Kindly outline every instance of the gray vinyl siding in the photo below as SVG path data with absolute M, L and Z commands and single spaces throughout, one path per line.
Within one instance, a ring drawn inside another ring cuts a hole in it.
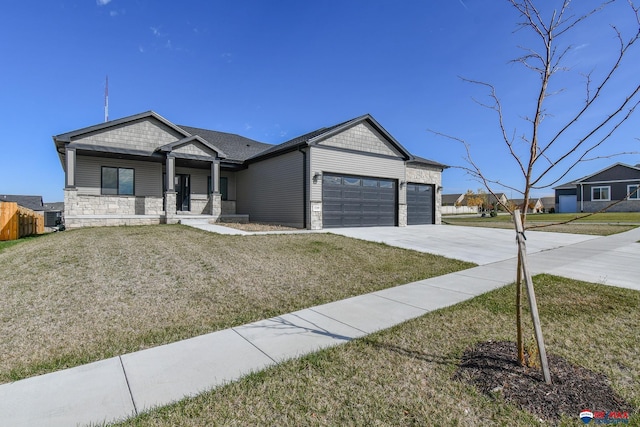
M 351 175 L 375 177 L 397 179 L 398 181 L 405 180 L 405 164 L 403 160 L 377 156 L 344 151 L 340 150 L 324 148 L 320 146 L 315 146 L 310 148 L 310 161 L 309 176 L 313 176 L 316 173 L 333 173 L 343 175 Z M 319 180 L 311 185 L 310 198 L 311 201 L 322 201 L 322 185 L 321 180 Z M 406 195 L 404 191 L 399 191 L 399 203 L 404 204 L 406 199 Z
M 196 169 L 192 168 L 176 167 L 176 174 L 186 174 L 190 175 L 191 182 L 190 183 L 190 188 L 191 194 L 206 195 L 208 196 L 207 189 L 208 191 L 208 179 L 211 174 L 211 169 Z
M 235 201 L 237 200 L 236 183 L 236 174 L 232 172 L 221 172 L 221 177 L 225 177 L 227 178 L 228 192 L 228 200 L 231 201 Z
M 628 167 L 623 165 L 614 165 L 614 166 L 599 173 L 585 180 L 584 179 L 584 183 L 610 181 L 635 180 L 640 179 L 640 173 L 637 169 Z
M 236 211 L 240 214 L 248 214 L 251 221 L 256 222 L 265 222 L 300 227 L 304 227 L 304 213 L 303 188 L 304 183 L 302 153 L 295 151 L 248 165 L 248 169 L 236 173 L 237 206 Z
M 158 163 L 96 157 L 77 155 L 76 160 L 76 184 L 79 194 L 94 195 L 101 195 L 101 170 L 103 166 L 110 167 L 117 167 L 130 168 L 134 169 L 134 187 L 136 196 L 151 196 L 162 197 L 162 164 Z

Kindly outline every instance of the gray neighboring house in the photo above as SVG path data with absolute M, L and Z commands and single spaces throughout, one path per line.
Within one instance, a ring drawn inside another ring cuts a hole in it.
M 36 212 L 41 213 L 45 211 L 45 207 L 41 196 L 21 195 L 0 195 L 0 201 L 7 202 L 14 202 L 23 207 L 32 210 Z
M 554 187 L 555 195 L 556 212 L 562 213 L 575 212 L 597 212 L 617 201 L 622 201 L 608 209 L 609 212 L 640 212 L 640 191 L 636 191 L 640 185 L 640 164 L 632 166 L 621 163 L 617 163 L 595 173 L 576 180 Z M 624 200 L 630 194 L 629 200 Z
M 278 145 L 265 144 L 238 135 L 174 124 L 153 111 L 139 114 L 54 136 L 53 140 L 65 173 L 64 214 L 67 228 L 106 225 L 175 223 L 186 216 L 200 216 L 215 220 L 249 217 L 253 222 L 265 222 L 310 229 L 352 226 L 405 226 L 409 224 L 440 224 L 441 175 L 445 165 L 412 155 L 368 114 L 327 128 L 322 128 Z
M 442 206 L 458 206 L 462 205 L 463 199 L 464 201 L 465 194 L 459 193 L 455 193 L 457 194 L 444 194 L 441 196 L 442 202 Z

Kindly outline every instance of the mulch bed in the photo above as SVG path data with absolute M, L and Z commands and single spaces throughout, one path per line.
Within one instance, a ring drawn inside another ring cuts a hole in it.
M 558 422 L 563 414 L 576 420 L 582 410 L 628 412 L 630 416 L 634 408 L 612 390 L 606 376 L 568 362 L 559 356 L 548 355 L 552 384 L 545 383 L 540 369 L 520 365 L 517 360 L 516 344 L 512 342 L 494 342 L 490 341 L 478 344 L 464 353 L 454 378 L 473 385 L 485 394 L 495 398 L 501 396 L 507 402 L 515 405 L 537 416 L 544 421 L 554 423 Z

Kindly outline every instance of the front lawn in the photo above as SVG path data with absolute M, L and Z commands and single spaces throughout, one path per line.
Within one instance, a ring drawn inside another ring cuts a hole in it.
M 392 328 L 346 344 L 278 365 L 202 395 L 153 411 L 121 424 L 127 426 L 277 425 L 282 426 L 323 425 L 512 426 L 555 425 L 504 401 L 499 390 L 488 395 L 453 378 L 461 356 L 466 349 L 478 342 L 493 340 L 514 341 L 514 286 L 511 285 L 448 308 L 436 311 Z M 548 352 L 608 377 L 614 390 L 634 407 L 628 425 L 640 425 L 640 342 L 637 337 L 640 326 L 640 292 L 543 275 L 534 278 L 543 329 Z M 596 411 L 615 411 L 617 408 L 596 408 L 585 402 L 567 413 L 559 424 L 565 426 L 584 426 L 577 415 L 586 408 Z M 531 326 L 527 321 L 527 348 L 533 344 Z
M 627 231 L 640 225 L 640 212 L 622 212 L 618 213 L 601 213 L 586 217 L 585 214 L 569 213 L 547 214 L 527 214 L 526 227 L 531 230 L 580 234 L 600 235 L 604 236 Z M 467 216 L 459 216 L 455 217 L 447 216 L 442 218 L 443 223 L 454 225 L 497 228 L 514 229 L 510 215 L 501 214 L 495 217 Z M 573 219 L 577 219 L 569 224 L 554 225 L 550 224 L 565 222 Z
M 468 268 L 473 264 L 330 234 L 310 234 L 243 236 L 223 236 L 177 225 L 160 226 L 89 228 L 63 232 L 17 242 L 0 248 L 0 292 L 3 298 L 0 318 L 0 382 L 8 382 L 202 334 L 393 286 Z

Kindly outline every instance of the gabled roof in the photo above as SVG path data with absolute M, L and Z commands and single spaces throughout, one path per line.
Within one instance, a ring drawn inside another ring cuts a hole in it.
M 0 201 L 5 202 L 14 202 L 23 207 L 29 209 L 36 211 L 40 211 L 44 210 L 43 202 L 41 196 L 17 195 L 0 195 Z
M 613 168 L 620 166 L 629 168 L 640 172 L 640 165 L 633 166 L 619 162 L 612 165 L 602 169 L 596 172 L 578 179 L 562 184 L 553 188 L 554 190 L 563 189 L 574 189 L 577 185 L 586 181 L 595 176 Z
M 619 162 L 600 170 L 594 173 L 579 179 L 575 181 L 576 184 L 587 181 L 587 180 L 612 168 L 620 166 L 625 167 L 636 170 L 640 173 L 640 168 L 629 165 Z
M 441 199 L 442 204 L 445 205 L 454 205 L 458 200 L 462 201 L 463 199 L 464 194 L 460 193 L 455 193 L 457 194 L 442 194 Z
M 226 156 L 222 151 L 215 146 L 205 140 L 197 135 L 193 135 L 171 143 L 158 147 L 157 151 L 170 152 L 185 145 L 189 144 L 195 141 L 200 143 L 209 149 L 216 152 L 219 158 L 225 158 Z
M 165 125 L 186 137 L 187 136 L 191 136 L 182 129 L 153 111 L 145 112 L 133 115 L 91 126 L 54 136 L 54 141 L 67 142 L 71 142 L 71 139 L 77 136 L 118 126 L 125 123 L 135 121 L 146 118 L 153 118 L 161 122 Z
M 372 126 L 403 156 L 405 160 L 409 160 L 414 157 L 397 141 L 369 114 L 368 114 L 346 121 L 330 127 L 321 128 L 272 147 L 248 159 L 252 161 L 294 150 L 300 147 L 315 145 L 326 139 L 362 122 L 367 122 Z
M 247 159 L 272 147 L 273 145 L 260 142 L 234 134 L 180 125 L 180 127 L 191 135 L 195 135 L 199 136 L 213 145 L 221 149 L 226 155 L 225 161 L 234 161 L 240 163 Z

